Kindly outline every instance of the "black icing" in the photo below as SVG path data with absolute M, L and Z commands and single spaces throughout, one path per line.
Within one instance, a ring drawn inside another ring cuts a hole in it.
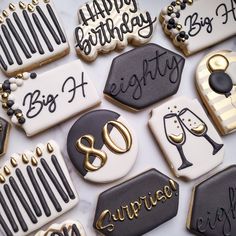
M 0 131 L 0 155 L 3 155 L 4 154 L 6 150 L 5 149 L 7 145 L 8 139 L 9 134 L 8 136 L 8 134 L 10 130 L 10 124 L 4 119 L 0 117 L 1 130 Z
M 5 56 L 9 64 L 10 65 L 14 64 L 13 60 L 4 42 L 1 35 L 0 36 L 0 44 L 3 50 Z
M 226 73 L 222 71 L 216 71 L 212 72 L 209 78 L 209 84 L 212 90 L 217 93 L 222 94 L 223 94 L 227 97 L 231 95 L 230 93 L 233 87 L 233 83 L 231 77 Z
M 7 236 L 13 236 L 13 235 L 7 224 L 3 218 L 1 214 L 0 215 L 0 224 L 2 227 Z
M 183 68 L 186 60 L 181 56 L 156 44 L 148 44 L 148 45 L 132 50 L 117 57 L 113 60 L 109 75 L 105 86 L 104 93 L 114 99 L 130 107 L 138 110 L 142 109 L 176 93 L 178 90 L 180 84 Z
M 117 120 L 120 116 L 120 115 L 112 111 L 106 110 L 98 110 L 87 113 L 78 119 L 71 128 L 68 134 L 67 139 L 67 148 L 68 154 L 72 162 L 75 167 L 80 173 L 83 177 L 84 176 L 88 173 L 84 167 L 84 154 L 79 152 L 76 148 L 76 141 L 81 137 L 89 134 L 94 136 L 95 142 L 94 147 L 100 151 L 104 144 L 102 136 L 102 130 L 104 126 L 108 121 Z M 91 164 L 95 159 L 95 157 L 91 156 L 90 159 Z
M 196 186 L 194 194 L 191 218 L 190 225 L 189 227 L 191 232 L 201 236 L 232 236 L 236 235 L 236 185 L 235 181 L 236 177 L 236 166 L 233 165 L 211 177 L 200 184 Z

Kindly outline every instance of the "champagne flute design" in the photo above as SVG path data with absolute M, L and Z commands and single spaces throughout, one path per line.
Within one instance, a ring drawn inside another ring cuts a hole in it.
M 213 148 L 213 152 L 212 154 L 214 155 L 225 145 L 216 143 L 213 139 L 208 136 L 207 131 L 208 133 L 208 128 L 204 121 L 203 121 L 193 112 L 187 108 L 184 108 L 179 114 L 179 118 L 188 131 L 194 135 L 198 137 L 203 137 L 211 144 Z
M 181 166 L 177 169 L 180 170 L 192 166 L 193 164 L 188 161 L 184 154 L 182 146 L 183 146 L 186 140 L 186 135 L 183 127 L 177 115 L 173 113 L 172 113 L 165 115 L 163 119 L 164 119 L 164 123 L 165 133 L 168 140 L 172 145 L 176 146 L 177 149 L 180 155 L 182 162 Z

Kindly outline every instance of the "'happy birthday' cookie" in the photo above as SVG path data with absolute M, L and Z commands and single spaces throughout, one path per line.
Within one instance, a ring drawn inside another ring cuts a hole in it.
M 187 228 L 193 233 L 200 236 L 232 236 L 236 235 L 236 223 L 235 225 L 236 217 L 235 218 L 236 210 L 236 186 L 235 182 L 236 176 L 236 166 L 233 165 L 209 178 L 196 186 L 193 190 L 189 213 L 187 224 Z
M 69 175 L 68 171 L 58 145 L 53 141 L 49 141 L 46 145 L 40 144 L 32 151 L 26 151 L 22 154 L 13 154 L 10 159 L 0 170 L 0 231 L 1 235 L 12 236 L 22 236 L 27 235 L 61 215 L 75 206 L 78 201 L 78 197 Z
M 96 110 L 85 114 L 76 121 L 69 131 L 67 139 L 67 150 L 70 158 L 75 167 L 84 178 L 85 179 L 94 182 L 103 183 L 112 182 L 125 176 L 134 165 L 138 151 L 138 142 L 134 132 L 127 121 L 122 116 L 115 112 L 108 110 Z
M 196 74 L 196 83 L 199 94 L 208 110 L 221 134 L 224 135 L 235 131 L 236 129 L 236 67 L 236 52 L 226 51 L 217 51 L 209 54 L 202 59 L 197 69 Z
M 97 204 L 93 227 L 103 235 L 108 236 L 133 236 L 142 235 L 152 230 L 160 225 L 176 216 L 178 210 L 179 192 L 179 187 L 176 182 L 155 169 L 151 169 L 121 184 L 111 188 L 100 194 Z
M 11 125 L 6 120 L 1 117 L 0 118 L 0 156 L 4 155 L 6 152 L 10 130 Z
M 40 231 L 34 236 L 86 236 L 86 234 L 82 226 L 78 221 L 72 220 L 68 220 L 60 224 L 54 224 L 49 227 L 46 231 Z
M 196 99 L 194 100 L 188 99 L 184 97 L 180 97 L 175 99 L 171 100 L 156 108 L 152 112 L 152 116 L 149 122 L 150 128 L 165 156 L 171 168 L 177 177 L 182 177 L 191 180 L 197 178 L 211 170 L 223 162 L 224 150 L 221 138 L 214 127 L 200 104 Z
M 76 50 L 79 56 L 85 60 L 90 61 L 95 60 L 99 53 L 107 53 L 117 48 L 122 49 L 126 47 L 130 42 L 134 45 L 140 45 L 146 43 L 150 40 L 155 29 L 156 22 L 156 18 L 152 18 L 149 12 L 140 11 L 136 0 L 128 1 L 113 0 L 109 1 L 91 0 L 82 6 L 78 11 L 79 25 L 75 30 L 76 46 Z
M 236 2 L 233 0 L 216 0 L 212 1 L 198 0 L 176 0 L 162 10 L 160 14 L 160 20 L 165 32 L 173 41 L 173 43 L 183 51 L 185 55 L 191 55 L 203 49 L 219 43 L 223 40 L 235 35 L 236 31 L 235 25 L 236 23 Z
M 186 60 L 181 56 L 158 45 L 154 44 L 149 44 L 142 47 L 132 50 L 117 57 L 113 60 L 104 91 L 104 94 L 117 101 L 133 109 L 138 110 L 143 109 L 159 101 L 176 93 L 179 87 L 183 68 Z
M 100 99 L 95 88 L 84 69 L 80 61 L 74 61 L 39 75 L 35 73 L 23 73 L 20 78 L 18 77 L 7 80 L 1 85 L 2 89 L 1 98 L 3 107 L 13 123 L 23 128 L 28 136 L 32 136 L 53 126 L 79 113 L 100 103 Z
M 33 0 L 32 3 L 27 4 L 21 1 L 16 5 L 12 3 L 10 4 L 8 9 L 4 10 L 0 16 L 0 67 L 5 74 L 9 76 L 14 76 L 25 71 L 29 71 L 33 69 L 62 57 L 69 53 L 69 46 L 63 29 L 54 7 L 53 0 Z

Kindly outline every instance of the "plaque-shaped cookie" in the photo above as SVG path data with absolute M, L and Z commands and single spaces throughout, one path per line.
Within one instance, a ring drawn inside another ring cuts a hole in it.
M 106 1 L 90 0 L 81 7 L 78 12 L 79 26 L 75 28 L 76 50 L 78 55 L 85 60 L 90 61 L 95 60 L 100 53 L 107 53 L 113 50 L 126 48 L 129 42 L 135 45 L 139 45 L 147 43 L 150 40 L 155 29 L 156 21 L 156 17 L 153 19 L 148 11 L 141 11 L 136 0 L 128 1 Z
M 83 177 L 86 180 L 94 182 L 103 183 L 112 182 L 125 176 L 130 171 L 134 164 L 138 153 L 138 142 L 132 127 L 130 125 L 120 114 L 109 110 L 96 110 L 85 114 L 78 119 L 71 128 L 68 134 L 67 141 L 67 150 L 70 158 L 75 167 Z
M 179 194 L 179 187 L 176 182 L 155 169 L 151 169 L 121 184 L 111 188 L 100 194 L 97 205 L 93 226 L 97 230 L 103 235 L 108 236 L 133 236 L 142 235 L 152 230 L 160 225 L 176 216 L 178 210 Z
M 212 46 L 236 34 L 236 30 L 235 26 L 236 22 L 235 11 L 236 4 L 234 0 L 216 0 L 212 1 L 198 0 L 177 0 L 172 2 L 161 11 L 160 16 L 160 22 L 161 22 L 165 33 L 173 40 L 173 44 L 180 48 L 184 54 L 188 56 L 208 47 Z
M 180 84 L 183 68 L 186 60 L 181 56 L 156 44 L 148 44 L 125 53 L 117 57 L 113 60 L 104 91 L 105 95 L 126 106 L 132 109 L 139 110 L 143 109 L 159 101 L 176 93 L 178 90 Z
M 217 51 L 209 54 L 203 58 L 198 67 L 196 73 L 196 83 L 198 91 L 205 105 L 213 119 L 219 131 L 223 135 L 234 132 L 236 129 L 236 73 L 235 75 L 236 67 L 236 52 L 226 51 Z
M 49 128 L 71 117 L 100 103 L 100 99 L 95 88 L 84 69 L 80 61 L 78 60 L 61 66 L 39 75 L 35 73 L 24 73 L 19 77 L 9 79 L 4 81 L 2 85 L 2 93 L 1 95 L 3 107 L 13 123 L 23 128 L 27 135 L 28 136 L 32 136 Z
M 232 236 L 236 235 L 235 213 L 236 209 L 236 187 L 235 183 L 236 175 L 236 166 L 233 165 L 218 173 L 206 180 L 196 186 L 193 190 L 189 213 L 187 224 L 187 228 L 196 235 L 203 236 Z
M 3 11 L 0 17 L 0 67 L 5 74 L 9 76 L 15 76 L 19 73 L 30 71 L 35 68 L 55 60 L 68 54 L 69 50 L 69 45 L 61 23 L 56 11 L 52 0 L 43 1 L 41 0 L 34 0 L 28 4 L 21 1 L 17 4 L 10 3 L 9 8 Z
M 0 234 L 8 236 L 23 236 L 27 235 L 53 220 L 75 206 L 78 202 L 78 196 L 70 178 L 69 174 L 62 155 L 58 146 L 54 141 L 49 141 L 46 145 L 40 144 L 32 151 L 26 151 L 22 154 L 13 154 L 10 159 L 0 170 Z
M 164 154 L 171 168 L 177 177 L 182 177 L 191 180 L 197 178 L 211 170 L 222 163 L 224 155 L 224 146 L 219 135 L 200 104 L 197 100 L 192 100 L 184 97 L 181 97 L 171 100 L 156 108 L 152 112 L 152 116 L 149 122 L 150 127 L 152 132 Z

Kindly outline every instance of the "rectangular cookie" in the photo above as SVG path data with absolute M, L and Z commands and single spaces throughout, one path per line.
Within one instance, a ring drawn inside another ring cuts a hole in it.
M 0 235 L 13 236 L 22 236 L 27 235 L 61 215 L 75 206 L 78 201 L 78 196 L 71 180 L 62 155 L 57 144 L 53 141 L 49 141 L 46 145 L 40 144 L 32 151 L 27 151 L 22 154 L 13 154 L 11 158 L 0 170 Z
M 17 5 L 11 4 L 9 5 L 9 9 L 3 11 L 0 17 L 0 66 L 3 72 L 8 76 L 14 76 L 18 73 L 21 73 L 25 71 L 29 71 L 64 56 L 69 53 L 69 45 L 65 34 L 54 7 L 53 1 L 49 0 L 41 1 L 35 0 L 28 4 L 21 2 Z

